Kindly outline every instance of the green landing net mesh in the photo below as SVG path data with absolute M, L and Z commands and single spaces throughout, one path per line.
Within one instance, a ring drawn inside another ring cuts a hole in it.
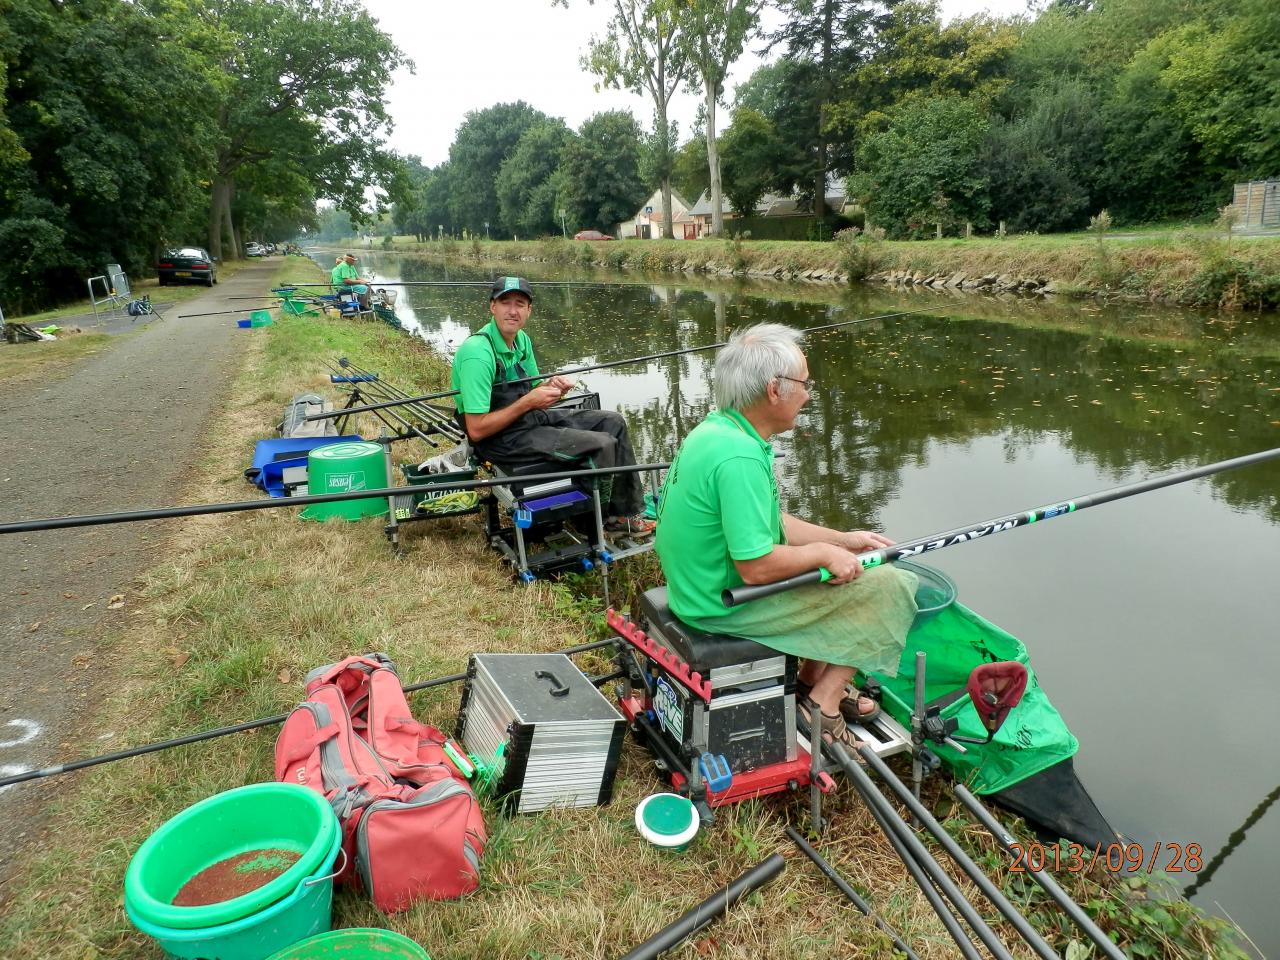
M 963 688 L 973 668 L 983 663 L 1015 660 L 1028 666 L 1028 684 L 1024 697 L 988 745 L 966 744 L 965 755 L 945 745 L 930 745 L 955 776 L 978 794 L 993 794 L 1076 754 L 1078 742 L 1044 692 L 1028 662 L 1026 647 L 1017 639 L 959 603 L 953 603 L 935 612 L 918 616 L 909 633 L 896 678 L 875 675 L 884 688 L 883 707 L 908 730 L 915 683 L 916 651 L 926 652 L 926 703 Z M 984 739 L 987 734 L 966 694 L 940 711 L 943 717 L 957 717 L 960 735 Z

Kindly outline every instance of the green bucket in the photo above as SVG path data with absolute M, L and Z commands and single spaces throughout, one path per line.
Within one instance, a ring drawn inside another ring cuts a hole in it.
M 341 960 L 431 960 L 429 954 L 413 940 L 389 930 L 370 928 L 352 928 L 323 933 L 293 945 L 272 956 L 269 960 L 325 960 L 332 957 Z
M 354 441 L 323 445 L 309 452 L 308 459 L 308 490 L 311 495 L 319 495 L 350 492 L 388 487 L 385 453 L 379 444 L 362 441 Z M 324 520 L 334 518 L 352 520 L 386 515 L 388 502 L 383 497 L 311 505 L 303 510 L 300 517 L 310 520 Z
M 264 960 L 286 947 L 328 930 L 331 925 L 334 866 L 341 848 L 341 831 L 337 831 L 325 856 L 312 874 L 297 881 L 296 887 L 288 895 L 263 909 L 228 923 L 193 929 L 170 928 L 152 923 L 136 915 L 126 897 L 126 914 L 138 930 L 154 939 L 167 956 L 181 960 Z
M 251 312 L 249 316 L 251 327 L 259 327 L 273 324 L 272 323 L 270 312 L 266 310 L 259 309 Z
M 131 916 L 159 927 L 179 929 L 209 928 L 244 918 L 291 894 L 302 879 L 313 875 L 329 855 L 335 837 L 340 838 L 339 822 L 324 796 L 303 786 L 285 783 L 264 783 L 233 789 L 205 799 L 165 822 L 142 844 L 129 863 L 124 880 L 125 905 Z M 250 851 L 280 849 L 298 853 L 299 860 L 263 886 L 235 898 L 201 906 L 177 906 L 172 902 L 190 879 L 215 864 Z

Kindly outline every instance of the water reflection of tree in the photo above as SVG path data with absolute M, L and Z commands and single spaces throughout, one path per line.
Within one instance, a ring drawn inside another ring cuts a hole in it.
M 920 315 L 815 333 L 808 345 L 811 374 L 819 381 L 804 424 L 780 444 L 789 454 L 780 469 L 788 508 L 831 522 L 846 519 L 869 525 L 898 492 L 903 466 L 922 464 L 931 443 L 964 443 L 983 436 L 999 436 L 1009 452 L 1034 445 L 1051 433 L 1077 457 L 1119 480 L 1237 456 L 1275 445 L 1280 417 L 1280 363 L 1271 333 L 1243 322 L 1234 326 L 1156 311 L 1135 318 L 1171 340 L 1159 343 L 1125 338 L 1119 314 L 1080 310 L 1076 330 Z M 695 281 L 611 287 L 538 287 L 531 331 L 544 369 L 595 359 L 606 361 L 718 342 L 741 325 L 768 320 L 805 328 L 886 308 L 882 294 L 814 291 L 825 303 L 772 296 L 773 288 L 699 278 Z M 650 400 L 627 408 L 639 450 L 659 454 L 671 451 L 708 410 L 708 353 L 656 361 L 663 383 Z M 1280 521 L 1280 465 L 1268 464 L 1217 476 L 1211 481 L 1220 495 L 1235 507 L 1260 509 Z M 409 288 L 424 329 L 438 329 L 447 313 L 477 329 L 487 317 L 485 288 Z M 439 278 L 438 265 L 404 260 L 403 279 Z M 462 266 L 450 272 L 465 279 L 489 279 L 489 269 Z M 652 376 L 653 365 L 612 370 L 617 377 Z

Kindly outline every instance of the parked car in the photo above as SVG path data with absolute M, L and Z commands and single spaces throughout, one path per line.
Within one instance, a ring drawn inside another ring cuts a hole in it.
M 577 232 L 574 236 L 574 240 L 597 241 L 611 241 L 616 238 L 596 230 L 585 230 Z
M 217 270 L 215 262 L 203 248 L 192 247 L 171 248 L 162 255 L 157 264 L 158 281 L 160 286 L 185 282 L 193 282 L 202 283 L 210 287 L 217 283 Z
M 267 255 L 266 248 L 256 242 L 249 242 L 245 248 L 245 253 L 247 257 L 263 257 Z

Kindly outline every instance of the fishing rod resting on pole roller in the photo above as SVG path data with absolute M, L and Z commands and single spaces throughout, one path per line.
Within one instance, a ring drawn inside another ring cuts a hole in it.
M 558 376 L 570 376 L 587 372 L 712 350 L 725 346 L 726 341 L 701 346 L 685 348 L 620 360 L 567 369 L 509 380 L 507 384 L 517 384 L 547 379 Z M 804 335 L 861 323 L 904 317 L 932 311 L 936 308 L 929 307 L 831 323 L 809 328 L 803 331 Z M 422 402 L 456 396 L 460 391 L 451 390 L 408 398 L 401 403 Z M 344 413 L 356 413 L 370 411 L 397 404 L 385 403 L 349 408 Z M 304 420 L 309 421 L 331 419 L 337 416 L 337 412 L 327 412 L 308 416 Z
M 201 732 L 112 753 L 20 773 L 0 778 L 0 789 L 38 779 L 42 779 L 74 771 L 203 741 L 283 723 L 289 715 L 283 714 Z M 466 680 L 466 673 L 457 673 L 404 686 L 405 694 L 435 687 Z M 567 656 L 586 652 L 616 643 L 614 637 L 569 647 L 555 652 Z
M 365 499 L 382 499 L 424 493 L 437 493 L 444 490 L 469 490 L 547 482 L 557 480 L 602 477 L 618 474 L 665 470 L 670 467 L 670 462 L 664 462 L 526 475 L 486 480 L 462 480 L 410 486 L 400 486 L 342 493 L 219 503 L 118 512 L 106 514 L 40 519 L 0 523 L 0 535 L 49 530 L 247 511 L 284 508 Z
M 1279 447 L 1122 486 L 1050 505 L 957 528 L 883 549 L 856 554 L 864 570 L 870 568 L 982 538 L 1121 499 L 1234 469 L 1280 458 Z M 736 587 L 722 591 L 722 602 L 728 607 L 830 579 L 830 572 L 821 568 L 771 583 Z

